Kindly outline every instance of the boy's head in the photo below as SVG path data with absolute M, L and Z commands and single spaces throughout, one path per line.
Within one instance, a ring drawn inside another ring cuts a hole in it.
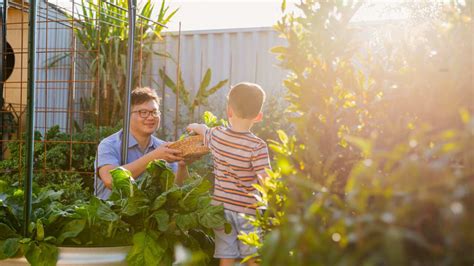
M 237 117 L 243 119 L 255 119 L 261 113 L 263 104 L 265 99 L 265 93 L 262 88 L 258 85 L 253 83 L 246 82 L 242 82 L 233 86 L 227 96 L 227 102 L 228 106 L 232 109 L 233 114 Z

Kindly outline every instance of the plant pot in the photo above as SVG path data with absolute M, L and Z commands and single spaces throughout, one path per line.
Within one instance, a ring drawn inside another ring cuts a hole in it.
M 126 260 L 126 256 L 132 246 L 120 246 L 118 247 L 59 247 L 59 253 L 57 265 L 61 266 L 95 265 L 112 266 L 127 265 Z M 18 258 L 13 258 L 0 261 L 0 265 L 4 266 L 25 265 L 29 265 L 25 257 Z

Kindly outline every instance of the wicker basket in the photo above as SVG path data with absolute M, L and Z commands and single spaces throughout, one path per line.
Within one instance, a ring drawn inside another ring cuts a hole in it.
M 204 146 L 203 141 L 203 137 L 200 135 L 194 135 L 196 136 L 191 136 L 175 142 L 168 146 L 170 147 L 168 148 L 180 150 L 182 152 L 181 156 L 186 160 L 191 159 L 197 159 L 210 152 L 208 148 Z

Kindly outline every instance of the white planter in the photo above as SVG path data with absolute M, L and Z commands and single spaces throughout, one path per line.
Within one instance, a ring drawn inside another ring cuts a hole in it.
M 60 247 L 57 265 L 60 266 L 74 266 L 85 265 L 116 266 L 127 265 L 126 260 L 126 256 L 132 246 L 122 246 L 120 247 Z M 0 260 L 0 265 L 5 266 L 29 265 L 25 257 L 15 258 L 3 260 Z

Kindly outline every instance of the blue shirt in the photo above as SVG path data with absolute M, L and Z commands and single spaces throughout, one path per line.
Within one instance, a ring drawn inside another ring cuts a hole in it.
M 97 172 L 99 168 L 105 165 L 112 165 L 121 166 L 121 149 L 123 130 L 121 130 L 104 139 L 99 143 L 97 156 L 95 162 L 94 190 L 96 196 L 102 199 L 106 199 L 111 195 L 111 190 L 107 188 L 103 182 L 98 176 Z M 144 152 L 141 151 L 137 142 L 133 135 L 129 133 L 129 140 L 127 164 L 132 162 L 140 158 L 147 153 L 148 153 L 159 147 L 164 141 L 159 139 L 155 136 L 151 136 L 151 140 Z M 177 173 L 178 164 L 176 163 L 169 164 L 175 173 Z M 137 179 L 142 178 L 141 174 Z

